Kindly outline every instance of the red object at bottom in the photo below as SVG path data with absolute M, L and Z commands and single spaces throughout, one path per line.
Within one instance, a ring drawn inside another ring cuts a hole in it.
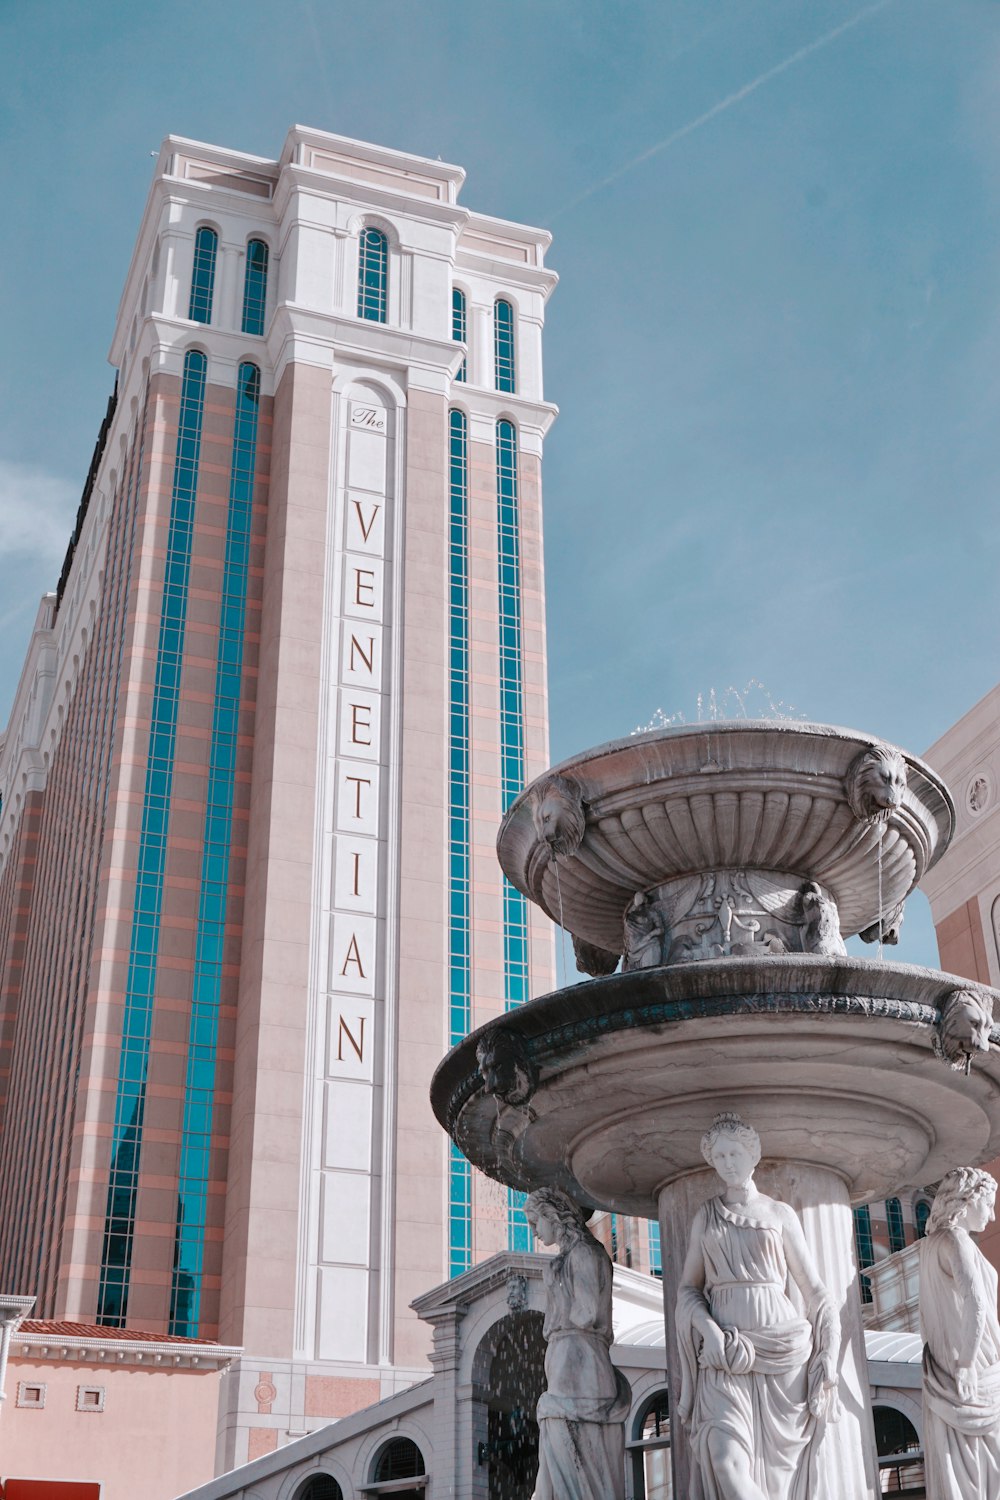
M 100 1500 L 101 1486 L 99 1482 L 64 1480 L 53 1480 L 10 1477 L 2 1485 L 3 1500 Z

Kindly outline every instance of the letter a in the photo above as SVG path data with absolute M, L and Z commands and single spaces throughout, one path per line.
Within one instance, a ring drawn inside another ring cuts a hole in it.
M 352 934 L 344 964 L 340 972 L 341 977 L 346 977 L 346 973 L 349 963 L 356 965 L 359 977 L 366 978 L 358 946 L 356 934 Z

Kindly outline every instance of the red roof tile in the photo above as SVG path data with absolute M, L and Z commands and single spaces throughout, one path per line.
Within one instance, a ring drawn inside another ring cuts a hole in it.
M 15 1337 L 30 1334 L 50 1337 L 54 1342 L 61 1340 L 65 1342 L 103 1340 L 194 1346 L 222 1347 L 214 1340 L 189 1338 L 128 1328 L 118 1328 L 55 1320 L 26 1319 L 18 1327 Z

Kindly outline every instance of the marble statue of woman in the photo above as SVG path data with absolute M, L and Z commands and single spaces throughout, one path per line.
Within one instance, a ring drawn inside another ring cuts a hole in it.
M 726 1185 L 723 1193 L 706 1201 L 694 1218 L 677 1302 L 676 1327 L 681 1369 L 680 1419 L 689 1428 L 695 1475 L 690 1500 L 811 1500 L 810 1457 L 825 1421 L 838 1418 L 837 1375 L 839 1340 L 835 1311 L 818 1277 L 797 1216 L 791 1207 L 757 1192 L 752 1175 L 762 1153 L 758 1135 L 735 1114 L 721 1114 L 701 1140 L 702 1153 Z
M 997 1183 L 988 1173 L 972 1168 L 957 1168 L 944 1176 L 936 1194 L 920 1251 L 920 1323 L 924 1340 L 923 1369 L 925 1474 L 928 1500 L 981 1500 L 1000 1495 L 1000 1326 L 997 1315 L 997 1273 L 971 1239 L 993 1219 Z
M 627 1381 L 611 1362 L 609 1350 L 612 1340 L 612 1266 L 608 1254 L 588 1230 L 579 1207 L 567 1195 L 556 1189 L 539 1189 L 528 1196 L 525 1211 L 534 1233 L 543 1244 L 558 1246 L 558 1254 L 545 1261 L 546 1310 L 544 1324 L 546 1389 L 538 1401 L 539 1467 L 532 1500 L 619 1500 L 624 1495 L 624 1425 L 632 1395 Z

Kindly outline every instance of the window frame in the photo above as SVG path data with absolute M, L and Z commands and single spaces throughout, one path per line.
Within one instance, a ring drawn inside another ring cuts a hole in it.
M 267 323 L 269 283 L 271 264 L 271 248 L 269 242 L 260 234 L 255 233 L 247 239 L 244 252 L 245 256 L 243 286 L 243 295 L 241 309 L 241 333 L 253 337 L 262 337 L 266 334 Z M 260 245 L 264 251 L 264 261 L 262 277 L 263 289 L 259 299 L 259 328 L 248 328 L 248 300 L 250 289 L 251 265 L 251 248 L 255 245 Z
M 377 224 L 368 222 L 362 225 L 358 235 L 358 258 L 356 314 L 360 321 L 376 323 L 384 326 L 388 323 L 390 268 L 390 236 L 386 229 Z M 371 235 L 380 238 L 383 249 L 383 256 L 380 286 L 377 291 L 378 302 L 375 314 L 366 310 L 369 289 L 366 283 L 368 268 L 366 261 L 366 243 Z
M 214 307 L 216 277 L 221 239 L 220 230 L 213 224 L 206 222 L 195 227 L 194 245 L 187 314 L 188 321 L 207 327 L 212 326 Z M 200 250 L 200 241 L 203 235 L 213 235 L 214 243 L 211 258 L 207 293 L 199 290 L 199 278 L 201 271 L 199 264 Z M 196 301 L 200 298 L 206 302 L 205 316 L 198 316 L 196 312 Z

